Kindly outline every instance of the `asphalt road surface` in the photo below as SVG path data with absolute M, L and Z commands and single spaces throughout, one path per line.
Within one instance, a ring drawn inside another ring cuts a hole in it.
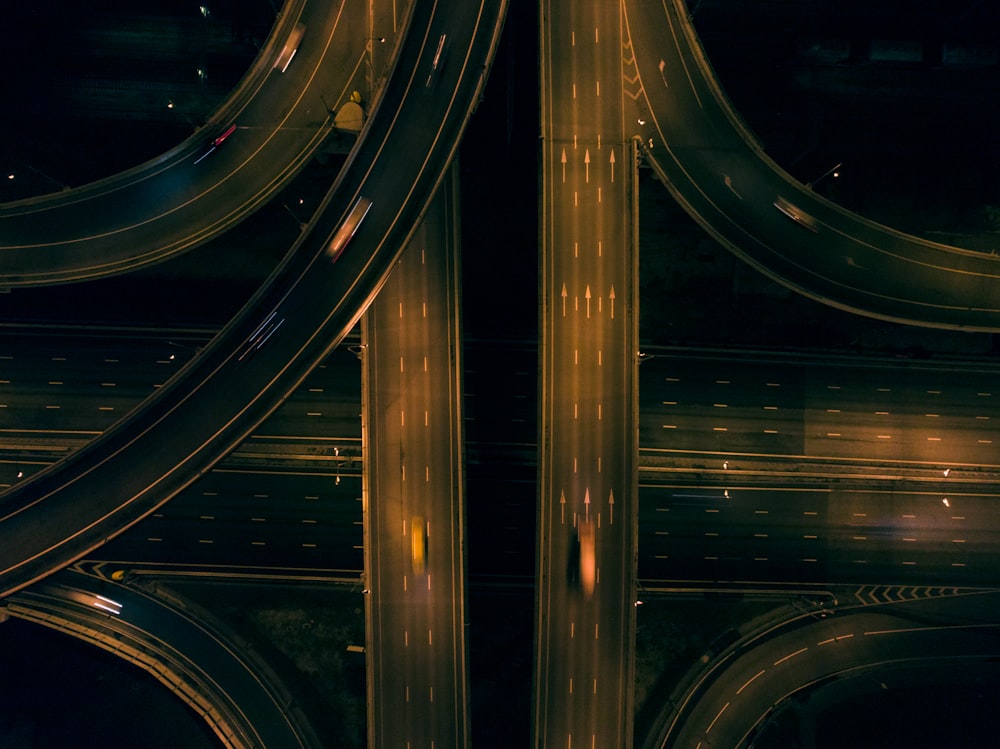
M 543 4 L 542 50 L 542 179 L 540 244 L 540 354 L 538 551 L 534 746 L 628 746 L 632 735 L 632 644 L 634 637 L 635 446 L 637 341 L 634 304 L 637 238 L 633 230 L 635 155 L 623 128 L 626 104 L 622 88 L 624 39 L 618 7 L 597 3 L 555 2 Z
M 458 192 L 453 181 L 448 179 L 362 323 L 365 362 L 366 464 L 366 603 L 369 746 L 467 746 L 470 742 L 466 627 L 465 528 L 465 496 L 461 372 L 459 252 L 455 212 Z
M 989 550 L 996 540 L 995 504 L 1000 473 L 996 375 L 991 365 L 816 359 L 808 356 L 745 361 L 736 356 L 687 356 L 677 353 L 648 360 L 643 365 L 641 575 L 646 579 L 914 583 L 984 585 L 1000 579 Z

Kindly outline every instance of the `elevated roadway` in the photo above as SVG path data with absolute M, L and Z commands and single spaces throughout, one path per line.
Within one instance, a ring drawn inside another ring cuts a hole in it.
M 637 211 L 635 149 L 624 128 L 623 66 L 628 47 L 618 4 L 554 0 L 541 3 L 541 175 L 539 231 L 540 314 L 538 503 L 533 746 L 631 746 L 635 576 L 637 413 Z
M 64 570 L 42 583 L 5 600 L 6 613 L 80 638 L 145 670 L 186 703 L 207 722 L 223 746 L 235 749 L 247 747 L 320 747 L 319 740 L 299 709 L 295 708 L 289 691 L 262 662 L 244 656 L 249 650 L 231 638 L 224 637 L 204 621 L 204 611 L 197 617 L 181 608 L 127 586 L 119 585 L 72 570 Z
M 433 2 L 415 3 L 396 70 L 354 153 L 314 219 L 280 267 L 243 310 L 212 342 L 142 407 L 72 457 L 0 496 L 0 592 L 6 595 L 84 555 L 158 507 L 209 470 L 279 406 L 352 327 L 380 287 L 451 160 L 466 123 L 481 94 L 503 20 L 505 4 L 499 1 L 445 9 Z M 363 195 L 375 201 L 352 241 L 333 263 L 328 250 L 352 208 Z M 426 83 L 441 35 L 451 40 L 448 63 L 437 70 L 431 86 Z
M 997 594 L 987 592 L 916 602 L 846 609 L 829 616 L 806 614 L 777 626 L 766 628 L 733 645 L 706 669 L 677 700 L 677 707 L 665 722 L 665 729 L 646 739 L 643 747 L 751 747 L 756 731 L 778 710 L 783 710 L 795 696 L 805 700 L 811 688 L 853 680 L 881 682 L 881 688 L 902 687 L 921 673 L 963 671 L 985 684 L 998 680 Z
M 364 370 L 365 544 L 368 746 L 431 746 L 464 747 L 470 744 L 466 580 L 465 482 L 460 281 L 457 168 L 453 168 L 384 287 L 362 321 Z
M 926 241 L 891 229 L 840 208 L 797 181 L 770 160 L 729 103 L 706 58 L 688 17 L 684 0 L 626 0 L 624 10 L 634 50 L 637 75 L 632 92 L 642 106 L 628 129 L 645 143 L 645 158 L 679 203 L 714 238 L 759 271 L 799 293 L 844 310 L 891 321 L 944 328 L 981 331 L 1000 331 L 1000 257 Z

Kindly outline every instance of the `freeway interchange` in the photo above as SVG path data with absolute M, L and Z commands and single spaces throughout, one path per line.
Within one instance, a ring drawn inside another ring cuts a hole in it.
M 863 436 L 847 436 L 836 413 L 861 413 L 873 396 L 869 392 L 855 400 L 832 399 L 826 409 L 800 404 L 797 414 L 794 400 L 761 400 L 755 407 L 718 398 L 708 408 L 708 413 L 725 412 L 730 422 L 699 433 L 700 426 L 713 418 L 706 416 L 698 391 L 683 397 L 671 394 L 671 383 L 688 380 L 670 373 L 655 391 L 662 389 L 662 426 L 656 441 L 669 434 L 666 452 L 657 454 L 649 474 L 672 462 L 676 473 L 664 482 L 659 474 L 650 485 L 669 497 L 656 505 L 656 515 L 647 524 L 637 506 L 635 449 L 624 447 L 633 431 L 651 436 L 649 425 L 636 415 L 638 395 L 630 394 L 638 364 L 633 330 L 629 329 L 629 263 L 603 277 L 600 263 L 592 287 L 580 264 L 566 256 L 547 258 L 557 270 L 542 276 L 557 285 L 548 289 L 550 339 L 563 342 L 607 341 L 590 352 L 577 345 L 549 349 L 543 339 L 542 381 L 560 381 L 579 361 L 580 352 L 619 370 L 601 388 L 583 376 L 559 396 L 575 394 L 577 400 L 548 401 L 555 393 L 551 385 L 542 388 L 541 408 L 554 419 L 543 422 L 543 435 L 548 429 L 569 429 L 580 416 L 578 406 L 593 407 L 599 421 L 607 416 L 622 432 L 593 435 L 572 445 L 577 452 L 549 453 L 551 437 L 539 445 L 543 480 L 539 499 L 559 504 L 539 507 L 556 526 L 555 515 L 564 509 L 561 498 L 570 489 L 570 527 L 580 527 L 587 560 L 596 546 L 595 566 L 580 569 L 586 575 L 581 596 L 571 590 L 558 591 L 565 605 L 557 606 L 559 613 L 578 615 L 583 629 L 603 630 L 613 652 L 608 655 L 610 670 L 621 669 L 612 691 L 620 696 L 613 700 L 598 700 L 599 707 L 614 704 L 616 715 L 587 717 L 587 727 L 596 742 L 599 731 L 608 729 L 614 737 L 610 742 L 631 740 L 627 651 L 632 638 L 635 573 L 629 562 L 636 542 L 628 530 L 638 517 L 645 535 L 639 570 L 655 570 L 649 577 L 673 583 L 677 579 L 769 581 L 783 572 L 758 572 L 743 580 L 729 570 L 752 560 L 760 563 L 758 569 L 787 570 L 791 561 L 798 561 L 807 571 L 793 574 L 806 581 L 840 579 L 841 571 L 871 564 L 869 574 L 891 579 L 925 579 L 930 570 L 945 568 L 941 580 L 962 579 L 962 584 L 984 584 L 996 579 L 986 557 L 993 543 L 993 532 L 965 534 L 963 527 L 993 527 L 987 499 L 993 495 L 989 474 L 972 482 L 964 470 L 981 471 L 997 462 L 993 458 L 990 408 L 976 411 L 984 394 L 993 395 L 987 384 L 965 393 L 952 403 L 955 414 L 936 407 L 921 414 L 907 413 L 901 422 L 899 401 L 875 404 L 860 420 Z M 75 451 L 71 459 L 6 495 L 4 508 L 8 521 L 16 518 L 16 530 L 3 539 L 8 593 L 89 552 L 122 529 L 117 523 L 107 523 L 97 491 L 87 488 L 86 481 L 108 482 L 107 476 L 119 475 L 113 465 L 101 456 L 102 449 L 129 465 L 136 484 L 121 485 L 132 521 L 162 505 L 198 477 L 205 474 L 221 455 L 230 451 L 303 382 L 309 373 L 347 333 L 359 313 L 372 300 L 415 219 L 423 213 L 419 196 L 430 195 L 439 182 L 439 171 L 421 162 L 410 165 L 416 170 L 412 181 L 398 179 L 398 159 L 381 163 L 378 156 L 354 156 L 352 162 L 367 170 L 362 176 L 347 170 L 329 195 L 323 215 L 296 244 L 296 254 L 283 263 L 268 289 L 263 289 L 244 313 L 227 326 L 221 337 L 183 370 L 198 385 L 190 393 L 171 380 L 152 401 L 161 411 L 137 412 L 130 424 L 108 429 L 106 435 L 86 449 Z M 657 118 L 657 143 L 650 150 L 645 133 L 634 142 L 625 127 L 611 139 L 618 157 L 599 163 L 590 157 L 598 153 L 598 133 L 585 134 L 595 142 L 568 162 L 559 142 L 579 144 L 575 134 L 553 129 L 545 169 L 552 185 L 570 164 L 571 188 L 558 197 L 561 187 L 552 192 L 559 198 L 575 205 L 583 191 L 595 189 L 594 205 L 608 198 L 610 223 L 628 213 L 631 199 L 616 195 L 637 161 L 631 148 L 635 142 L 676 195 L 720 240 L 765 271 L 799 290 L 850 309 L 862 309 L 889 319 L 918 319 L 944 326 L 993 329 L 993 311 L 985 301 L 963 306 L 952 303 L 929 305 L 922 301 L 902 299 L 897 292 L 890 305 L 874 307 L 865 300 L 878 295 L 851 282 L 837 281 L 833 272 L 819 273 L 815 267 L 798 276 L 792 269 L 800 263 L 781 252 L 781 236 L 793 236 L 792 245 L 804 244 L 803 233 L 827 240 L 839 221 L 838 234 L 865 222 L 818 203 L 808 195 L 795 196 L 793 204 L 782 196 L 798 189 L 779 176 L 778 186 L 761 192 L 770 196 L 770 211 L 740 202 L 737 209 L 718 210 L 723 202 L 706 189 L 681 185 L 692 174 L 693 162 L 684 162 L 685 151 L 670 137 L 669 160 L 656 158 L 668 139 L 664 132 L 684 132 L 681 125 L 666 126 Z M 871 278 L 892 279 L 891 262 L 921 256 L 919 263 L 934 270 L 946 269 L 939 258 L 949 256 L 947 249 L 920 247 L 918 252 L 903 251 L 907 239 L 893 239 L 900 244 L 887 254 L 883 250 L 888 232 L 878 227 L 865 227 L 869 237 L 846 249 L 838 245 L 839 258 L 850 268 L 871 268 L 866 258 L 882 253 L 891 256 Z M 439 71 L 436 59 L 430 73 L 458 77 L 467 74 L 473 95 L 483 83 L 475 65 L 455 65 L 458 35 L 451 24 L 444 33 L 443 20 L 419 3 L 412 18 L 427 20 L 426 32 L 408 53 L 404 44 L 400 53 L 426 61 L 441 55 L 445 37 L 450 39 L 449 64 Z M 774 505 L 752 503 L 752 515 L 744 520 L 728 516 L 751 511 L 747 498 L 773 491 L 774 483 L 760 483 L 760 476 L 774 477 L 774 463 L 762 460 L 760 443 L 770 441 L 779 447 L 772 452 L 784 461 L 806 462 L 818 454 L 828 461 L 810 472 L 801 472 L 785 489 L 794 500 Z M 407 124 L 416 122 L 437 104 L 447 111 L 449 93 L 458 83 L 435 83 L 416 65 L 410 82 L 415 90 L 393 89 L 390 82 L 387 99 L 404 111 L 404 103 L 414 98 L 414 115 L 407 115 Z M 336 268 L 344 274 L 337 279 L 322 264 L 331 243 L 358 200 L 372 200 L 370 215 Z M 761 170 L 737 164 L 729 153 L 724 162 L 713 162 L 697 167 L 730 178 L 720 180 L 726 199 L 743 200 L 732 189 L 743 189 Z M 457 139 L 453 129 L 448 134 L 414 129 L 403 138 L 411 151 L 441 149 L 440 163 L 448 162 Z M 743 228 L 761 216 L 770 233 L 766 242 L 754 239 L 751 245 L 764 245 L 779 259 L 771 260 L 746 249 L 745 231 L 738 240 L 730 234 L 734 215 L 746 212 Z M 586 326 L 590 324 L 593 303 L 595 318 L 613 320 L 616 302 L 625 327 L 592 334 L 586 327 L 562 330 L 559 305 L 572 304 L 574 318 Z M 957 270 L 975 279 L 974 286 L 991 277 L 993 260 L 951 252 Z M 88 505 L 93 523 L 72 543 L 43 540 L 45 531 L 70 526 Z M 183 415 L 210 413 L 213 403 L 230 402 L 238 409 L 216 428 Z M 547 659 L 536 678 L 547 679 L 573 669 L 573 659 L 587 659 L 592 648 L 574 645 L 563 665 L 549 669 Z M 561 546 L 540 549 L 540 564 L 557 566 L 572 543 L 571 533 L 551 534 Z M 922 292 L 936 299 L 967 298 L 969 287 L 950 281 L 943 287 L 933 282 Z M 822 541 L 825 555 L 798 552 L 799 544 L 819 540 L 815 523 L 840 526 L 839 532 Z M 379 154 L 392 128 L 374 117 L 363 141 Z M 606 241 L 582 234 L 577 244 L 622 243 L 620 247 L 631 247 L 626 231 L 610 224 Z M 608 470 L 598 482 L 578 479 L 577 457 Z M 160 441 L 159 455 L 142 455 L 132 446 L 135 433 Z M 611 126 L 599 125 L 602 134 L 631 121 L 631 106 L 622 98 Z M 697 69 L 678 44 L 680 58 L 657 72 Z M 171 467 L 158 475 L 156 467 L 144 476 L 134 467 L 153 457 Z M 557 53 L 556 58 L 577 59 L 575 33 L 559 39 L 570 47 Z M 602 392 L 628 394 L 618 408 L 604 411 Z M 622 619 L 610 633 L 594 612 L 599 607 Z M 833 479 L 845 485 L 846 493 L 814 500 Z M 867 553 L 872 541 L 892 528 L 891 540 L 899 547 L 876 545 L 874 558 Z M 41 502 L 62 492 L 78 493 L 61 509 Z M 538 714 L 536 743 L 547 746 L 550 727 Z M 862 466 L 851 464 L 851 451 L 874 452 L 877 458 Z M 547 567 L 540 568 L 539 583 L 543 593 L 558 575 Z M 199 446 L 203 453 L 169 452 L 170 442 Z M 654 105 L 653 96 L 645 99 L 654 111 L 677 113 L 678 104 Z M 487 25 L 481 30 L 484 44 L 495 44 L 496 29 Z M 330 313 L 325 307 L 328 297 L 343 300 L 339 314 Z M 548 603 L 541 607 L 540 633 L 550 626 Z M 777 531 L 762 531 L 761 516 L 777 521 Z M 544 214 L 558 221 L 561 209 L 547 202 Z M 645 364 L 644 374 L 659 371 L 663 358 Z M 551 481 L 550 465 L 561 465 L 566 475 Z M 951 436 L 975 440 L 970 445 L 954 447 Z M 918 422 L 933 422 L 938 432 L 926 434 Z M 945 392 L 945 388 L 922 385 L 925 395 Z M 863 388 L 847 376 L 827 388 L 844 388 L 846 381 Z M 372 281 L 360 285 L 351 282 L 371 271 Z M 732 384 L 727 375 L 715 376 L 714 385 Z M 618 164 L 620 178 L 613 189 L 610 175 Z M 30 520 L 30 512 L 45 510 L 44 520 Z M 755 384 L 766 392 L 776 384 L 769 380 Z M 535 708 L 544 715 L 546 698 L 540 696 Z M 831 282 L 830 287 L 814 285 L 816 275 Z M 557 244 L 564 242 L 562 227 L 553 232 Z M 667 20 L 676 25 L 678 16 L 667 9 Z M 606 445 L 616 459 L 604 463 Z M 887 504 L 876 496 L 888 491 L 892 496 Z M 554 38 L 565 29 L 559 23 L 552 28 Z M 385 228 L 385 234 L 376 236 L 370 226 Z M 374 248 L 381 248 L 384 258 L 376 262 Z M 587 671 L 596 695 L 598 680 Z M 779 517 L 790 509 L 799 519 Z M 599 176 L 609 181 L 601 188 L 595 187 Z M 835 454 L 846 442 L 848 455 Z M 584 76 L 595 75 L 581 62 Z M 620 70 L 603 75 L 613 81 Z M 689 441 L 678 447 L 677 434 Z M 426 538 L 433 544 L 434 534 L 428 529 Z M 875 476 L 868 469 L 873 463 L 879 472 Z M 652 57 L 635 57 L 646 65 Z M 706 517 L 723 523 L 706 525 Z M 555 78 L 567 73 L 555 67 Z M 574 632 L 575 620 L 564 628 Z M 418 200 L 404 211 L 407 200 Z M 617 511 L 618 527 L 610 520 Z M 640 455 L 638 471 L 646 467 Z M 927 501 L 933 501 L 933 511 L 927 511 Z M 472 17 L 461 20 L 475 27 Z M 319 328 L 305 321 L 320 320 Z M 539 639 L 544 652 L 550 644 Z M 656 80 L 648 71 L 643 80 Z M 828 512 L 835 504 L 840 515 Z M 375 137 L 381 126 L 383 141 Z M 599 110 L 598 101 L 586 104 Z M 739 398 L 748 397 L 748 391 L 740 391 Z M 576 219 L 565 221 L 571 229 Z

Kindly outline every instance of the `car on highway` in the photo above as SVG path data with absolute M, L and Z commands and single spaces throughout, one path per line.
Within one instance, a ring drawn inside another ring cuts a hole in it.
M 236 126 L 234 122 L 226 128 L 222 133 L 215 138 L 212 142 L 213 147 L 220 147 L 236 130 Z
M 587 598 L 591 597 L 594 591 L 596 576 L 595 531 L 594 523 L 589 519 L 578 522 L 579 554 L 579 579 L 582 591 Z
M 205 145 L 205 149 L 199 157 L 195 160 L 195 164 L 199 163 L 227 141 L 235 132 L 237 128 L 236 123 L 232 123 L 213 138 Z
M 276 60 L 274 67 L 282 73 L 286 71 L 290 64 L 298 49 L 306 27 L 301 23 L 297 23 L 290 34 Z
M 778 196 L 774 203 L 775 207 L 786 216 L 801 226 L 815 233 L 818 233 L 818 225 L 815 219 L 801 209 L 791 203 L 785 198 Z
M 98 594 L 94 594 L 92 604 L 95 607 L 114 615 L 120 615 L 123 607 L 121 603 L 105 596 Z
M 347 217 L 334 234 L 326 251 L 333 257 L 331 262 L 335 262 L 351 240 L 370 209 L 373 201 L 361 195 L 353 206 Z
M 424 574 L 426 565 L 427 539 L 427 524 L 422 516 L 413 516 L 410 525 L 411 547 L 412 564 L 414 574 L 419 575 Z
M 281 326 L 286 319 L 277 317 L 277 311 L 272 311 L 267 317 L 251 334 L 244 343 L 242 350 L 238 358 L 241 361 L 249 357 L 257 351 L 261 349 L 268 340 Z
M 434 56 L 432 60 L 431 69 L 426 81 L 425 86 L 430 87 L 435 75 L 443 66 L 444 60 L 446 56 L 447 48 L 447 34 L 442 34 L 439 39 Z

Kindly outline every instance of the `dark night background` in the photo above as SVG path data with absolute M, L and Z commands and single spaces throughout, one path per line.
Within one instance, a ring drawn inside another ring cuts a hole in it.
M 815 180 L 842 161 L 842 177 L 817 181 L 814 189 L 870 218 L 931 239 L 989 250 L 1000 228 L 997 62 L 947 63 L 946 41 L 985 51 L 1000 43 L 1000 8 L 984 2 L 789 2 L 692 0 L 695 24 L 727 93 L 775 160 L 803 181 Z M 210 23 L 198 17 L 197 3 L 48 0 L 7 8 L 0 32 L 0 171 L 0 202 L 83 184 L 150 159 L 189 136 L 239 79 L 267 35 L 278 2 L 213 1 Z M 471 123 L 460 157 L 463 210 L 464 328 L 471 360 L 487 362 L 503 341 L 533 344 L 537 338 L 537 6 L 527 0 L 513 0 L 486 98 Z M 991 336 L 930 332 L 865 320 L 793 296 L 759 278 L 723 251 L 684 215 L 662 187 L 642 174 L 642 341 L 650 343 L 780 345 L 853 349 L 921 346 L 920 354 L 957 350 L 993 355 Z M 199 721 L 147 676 L 104 653 L 20 622 L 0 624 L 0 735 L 27 747 L 208 747 L 215 742 Z M 503 466 L 474 458 L 468 473 L 473 744 L 482 747 L 524 746 L 529 743 L 533 628 L 534 467 L 528 461 Z M 239 228 L 175 261 L 122 278 L 0 296 L 0 320 L 71 320 L 217 328 L 244 302 L 280 256 L 296 229 L 279 197 Z M 309 167 L 285 195 L 320 195 L 333 178 L 340 161 L 332 156 Z M 882 704 L 881 717 L 923 714 L 925 738 L 934 735 L 925 693 Z M 920 62 L 872 59 L 879 38 L 919 42 Z M 963 698 L 982 705 L 981 693 L 934 695 L 941 715 L 948 715 Z M 974 718 L 992 717 L 985 708 L 966 717 L 964 738 L 987 746 Z M 523 536 L 523 553 L 509 557 L 494 537 Z M 517 490 L 499 493 L 497 477 L 518 476 Z M 482 392 L 501 385 L 467 378 L 467 386 Z M 523 441 L 534 443 L 535 423 L 527 421 Z M 497 507 L 509 529 L 498 530 Z M 469 440 L 485 439 L 470 425 Z

